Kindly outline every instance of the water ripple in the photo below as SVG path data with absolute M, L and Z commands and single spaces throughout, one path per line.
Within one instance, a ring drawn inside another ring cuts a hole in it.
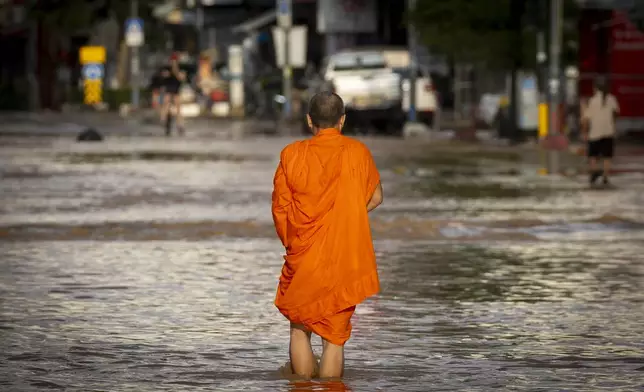
M 33 242 L 27 246 L 7 243 L 0 249 L 2 309 L 0 313 L 0 383 L 4 390 L 104 390 L 116 391 L 273 390 L 390 390 L 423 391 L 430 384 L 437 390 L 534 390 L 537 385 L 547 390 L 635 390 L 642 385 L 644 365 L 644 329 L 640 320 L 644 311 L 644 265 L 641 261 L 642 244 L 608 243 L 480 243 L 472 245 L 389 241 L 377 243 L 383 293 L 357 308 L 353 336 L 347 347 L 347 375 L 342 386 L 291 383 L 278 372 L 287 359 L 288 324 L 271 304 L 281 261 L 279 246 L 272 240 L 227 240 L 207 242 Z

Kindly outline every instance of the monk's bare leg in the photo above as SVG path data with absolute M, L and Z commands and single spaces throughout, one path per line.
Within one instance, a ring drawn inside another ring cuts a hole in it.
M 314 356 L 311 344 L 311 331 L 308 331 L 304 326 L 297 324 L 291 324 L 290 335 L 290 341 L 289 352 L 291 365 L 293 373 L 299 376 L 309 379 L 313 377 L 316 373 L 317 367 L 317 362 Z
M 322 339 L 323 343 L 323 353 L 320 362 L 320 378 L 339 378 L 343 376 L 344 364 L 344 346 L 339 346 Z

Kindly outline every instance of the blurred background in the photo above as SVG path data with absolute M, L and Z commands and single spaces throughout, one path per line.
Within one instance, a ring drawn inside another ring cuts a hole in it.
M 644 146 L 644 0 L 95 0 L 2 0 L 0 8 L 0 391 L 368 391 L 463 391 L 542 390 L 555 391 L 642 391 L 644 347 Z M 344 99 L 348 116 L 346 130 L 368 146 L 380 171 L 386 201 L 370 215 L 382 292 L 356 308 L 343 383 L 292 383 L 279 371 L 287 360 L 288 323 L 272 305 L 285 251 L 276 237 L 270 210 L 274 174 L 282 148 L 310 133 L 304 120 L 310 95 L 332 89 Z M 621 110 L 610 184 L 589 187 L 585 140 L 580 135 L 579 117 L 597 76 L 605 76 Z M 178 91 L 180 110 L 187 119 L 184 137 L 166 137 L 160 115 L 165 69 L 174 57 L 187 78 Z
M 553 103 L 558 109 L 560 128 L 574 137 L 578 130 L 579 100 L 592 95 L 592 83 L 597 74 L 609 77 L 611 89 L 623 108 L 618 128 L 623 132 L 640 131 L 644 128 L 644 68 L 643 2 L 635 0 L 498 1 L 491 10 L 487 1 L 441 1 L 331 0 L 291 0 L 282 12 L 278 0 L 126 0 L 67 1 L 5 0 L 0 3 L 0 48 L 4 54 L 0 63 L 0 110 L 71 110 L 84 102 L 83 65 L 79 54 L 82 47 L 103 47 L 105 54 L 100 77 L 102 92 L 100 108 L 115 111 L 131 108 L 153 108 L 159 99 L 153 81 L 173 53 L 177 53 L 190 82 L 182 91 L 185 116 L 228 117 L 235 114 L 251 117 L 267 116 L 276 110 L 274 97 L 280 93 L 288 99 L 288 114 L 303 113 L 308 96 L 317 89 L 329 87 L 339 77 L 376 75 L 367 85 L 350 84 L 341 94 L 346 101 L 363 100 L 356 110 L 380 131 L 399 133 L 401 123 L 411 115 L 436 128 L 468 127 L 473 121 L 478 129 L 494 129 L 499 137 L 520 139 L 536 134 L 538 127 L 538 104 L 547 102 L 554 82 L 559 86 Z M 278 53 L 284 45 L 278 33 L 289 28 L 289 64 L 280 63 Z M 128 43 L 127 23 L 134 18 L 142 29 L 143 40 Z M 243 67 L 232 74 L 229 69 L 231 47 L 239 47 Z M 230 97 L 230 81 L 241 79 L 243 88 Z M 371 65 L 362 63 L 363 54 L 374 54 Z M 385 70 L 401 77 L 388 80 Z M 132 88 L 141 89 L 140 95 L 133 96 Z M 399 120 L 389 125 L 384 117 Z M 380 98 L 370 103 L 368 97 Z

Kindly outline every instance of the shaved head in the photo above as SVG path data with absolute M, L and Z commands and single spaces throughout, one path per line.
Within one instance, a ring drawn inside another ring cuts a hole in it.
M 339 95 L 332 92 L 321 92 L 314 95 L 311 99 L 309 105 L 309 117 L 314 127 L 321 129 L 337 127 L 344 115 L 344 103 Z

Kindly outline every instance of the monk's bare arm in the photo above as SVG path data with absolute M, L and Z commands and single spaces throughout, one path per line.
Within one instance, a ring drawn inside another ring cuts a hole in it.
M 374 192 L 367 205 L 367 211 L 369 212 L 373 210 L 379 206 L 383 201 L 383 194 L 382 187 L 380 183 L 378 183 Z

